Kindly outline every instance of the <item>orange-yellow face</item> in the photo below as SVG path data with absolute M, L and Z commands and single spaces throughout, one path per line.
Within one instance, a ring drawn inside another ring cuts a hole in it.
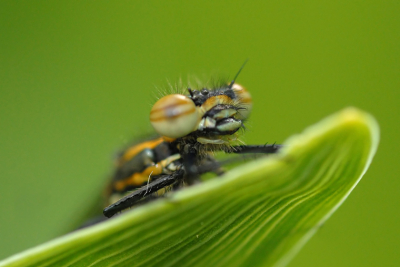
M 252 106 L 251 96 L 247 90 L 236 82 L 232 84 L 219 87 L 221 88 L 211 89 L 194 90 L 188 89 L 190 95 L 174 94 L 164 96 L 155 103 L 150 113 L 150 121 L 156 132 L 167 139 L 175 139 L 187 136 L 195 137 L 199 143 L 206 144 L 222 144 L 227 141 L 222 137 L 232 135 L 242 127 L 244 122 L 249 116 Z

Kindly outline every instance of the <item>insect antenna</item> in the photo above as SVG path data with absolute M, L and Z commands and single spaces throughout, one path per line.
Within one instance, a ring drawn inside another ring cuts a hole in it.
M 230 90 L 231 89 L 237 78 L 244 67 L 248 61 L 250 59 L 246 59 L 244 63 L 242 65 L 237 73 L 234 77 L 234 78 L 229 85 Z

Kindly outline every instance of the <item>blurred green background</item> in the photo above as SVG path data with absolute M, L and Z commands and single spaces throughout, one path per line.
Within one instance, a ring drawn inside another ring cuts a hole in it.
M 192 74 L 202 77 L 219 72 L 232 78 L 246 58 L 251 59 L 237 80 L 252 92 L 254 106 L 245 140 L 249 144 L 280 142 L 326 116 L 347 106 L 355 106 L 374 114 L 381 126 L 381 143 L 370 169 L 346 202 L 305 246 L 288 266 L 398 266 L 400 259 L 399 165 L 397 156 L 399 152 L 400 72 L 400 1 L 204 1 L 196 3 L 185 1 L 0 1 L 0 159 L 1 168 L 0 187 L 0 259 L 64 234 L 87 209 L 96 197 L 110 172 L 113 153 L 133 136 L 151 130 L 148 116 L 157 88 Z

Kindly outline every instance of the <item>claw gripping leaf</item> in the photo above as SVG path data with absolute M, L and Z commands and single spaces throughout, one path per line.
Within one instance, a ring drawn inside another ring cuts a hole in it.
M 168 197 L 134 209 L 106 222 L 70 234 L 11 257 L 1 262 L 0 266 L 207 266 L 284 266 L 301 247 L 343 202 L 359 181 L 367 169 L 377 148 L 380 130 L 372 117 L 353 108 L 349 108 L 324 120 L 289 139 L 280 153 L 244 165 L 231 171 L 219 179 L 214 179 L 172 194 Z

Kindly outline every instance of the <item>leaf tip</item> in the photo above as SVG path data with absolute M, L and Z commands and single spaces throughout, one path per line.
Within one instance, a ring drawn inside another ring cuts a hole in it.
M 378 122 L 376 120 L 372 115 L 357 108 L 353 107 L 349 107 L 342 110 L 339 114 L 339 118 L 341 121 L 343 125 L 354 126 L 359 127 L 357 126 L 362 126 L 367 128 L 371 135 L 372 140 L 373 138 L 373 143 L 378 143 L 380 134 Z

